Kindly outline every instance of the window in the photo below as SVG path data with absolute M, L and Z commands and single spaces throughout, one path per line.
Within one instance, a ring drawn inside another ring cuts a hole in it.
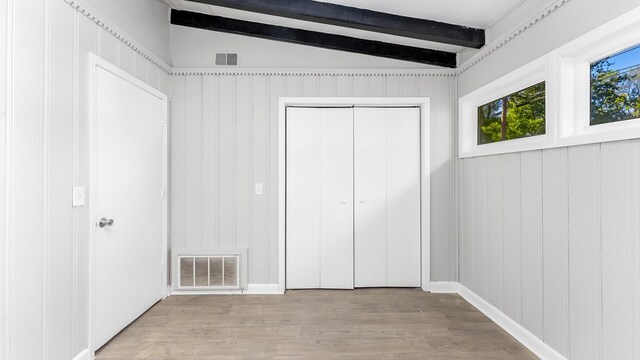
M 458 88 L 468 92 L 459 98 L 458 140 L 459 158 L 464 158 L 633 139 L 640 139 L 640 6 L 529 63 L 522 66 L 480 87 L 473 89 L 474 80 Z
M 591 92 L 590 107 L 591 112 L 590 119 L 590 125 L 596 125 L 640 118 L 640 46 L 638 46 L 591 63 L 590 68 L 590 88 Z
M 545 81 L 534 85 L 478 107 L 477 119 L 478 123 L 477 129 L 478 133 L 477 141 L 479 145 L 533 136 L 544 135 L 546 127 L 545 117 Z
M 513 71 L 459 98 L 459 157 L 483 156 L 502 153 L 524 151 L 545 147 L 553 140 L 555 112 L 551 101 L 554 88 L 553 78 L 549 76 L 549 61 L 545 58 L 540 58 Z

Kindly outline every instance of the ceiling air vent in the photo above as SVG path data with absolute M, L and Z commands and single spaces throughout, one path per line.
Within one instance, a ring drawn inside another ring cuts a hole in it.
M 215 65 L 220 66 L 237 66 L 238 64 L 238 54 L 236 53 L 216 53 L 215 58 Z

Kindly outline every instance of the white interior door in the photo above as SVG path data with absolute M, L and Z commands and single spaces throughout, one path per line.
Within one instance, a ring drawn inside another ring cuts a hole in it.
M 387 217 L 386 196 L 387 180 L 386 167 L 387 161 L 386 144 L 387 122 L 386 117 L 379 116 L 376 109 L 362 113 L 363 109 L 356 109 L 354 117 L 354 127 L 355 141 L 354 145 L 355 163 L 354 175 L 355 179 L 355 264 L 355 287 L 367 287 L 386 286 L 387 260 Z
M 162 273 L 163 202 L 161 195 L 163 184 L 163 135 L 164 99 L 100 67 L 96 67 L 95 102 L 95 179 L 94 210 L 96 226 L 94 240 L 94 324 L 93 328 L 95 349 L 100 347 L 164 296 L 164 281 Z M 101 218 L 105 219 L 101 227 L 97 225 Z
M 286 124 L 286 283 L 287 289 L 312 288 L 353 288 L 353 112 L 351 108 L 288 108 Z
M 355 287 L 397 286 L 402 287 L 420 287 L 420 112 L 418 108 L 356 108 L 354 113 L 355 199 Z

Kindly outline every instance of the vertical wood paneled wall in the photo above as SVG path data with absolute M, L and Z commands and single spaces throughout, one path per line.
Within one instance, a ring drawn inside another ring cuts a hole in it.
M 5 157 L 9 168 L 10 199 L 0 198 L 2 211 L 8 210 L 8 223 L 2 223 L 1 247 L 7 247 L 7 259 L 0 260 L 3 278 L 8 268 L 6 288 L 2 288 L 1 296 L 10 311 L 1 313 L 8 321 L 9 341 L 0 347 L 0 358 L 13 359 L 72 359 L 87 347 L 88 296 L 88 251 L 89 223 L 87 207 L 71 208 L 71 192 L 74 185 L 89 186 L 88 108 L 89 104 L 88 51 L 96 53 L 163 91 L 169 93 L 169 75 L 116 37 L 112 26 L 109 32 L 94 22 L 109 20 L 86 15 L 77 10 L 78 4 L 85 6 L 82 0 L 72 6 L 64 0 L 9 0 L 0 2 L 0 44 L 4 50 L 6 35 L 6 8 L 12 6 L 12 38 L 10 70 L 11 83 L 7 138 L 4 133 L 6 104 L 5 55 L 0 58 L 0 85 L 0 166 L 4 166 Z M 3 172 L 0 188 L 5 186 Z
M 569 359 L 640 359 L 640 181 L 640 140 L 633 140 L 466 159 L 462 161 L 462 180 L 460 234 L 460 281 Z
M 0 359 L 6 359 L 6 335 L 5 322 L 7 317 L 5 304 L 7 299 L 6 280 L 6 272 L 8 268 L 7 262 L 5 257 L 7 240 L 6 233 L 6 163 L 7 146 L 6 142 L 7 138 L 6 126 L 7 104 L 7 32 L 9 24 L 7 22 L 8 2 L 3 0 L 0 4 Z
M 171 148 L 171 248 L 205 249 L 248 247 L 249 283 L 266 284 L 278 282 L 277 198 L 278 97 L 307 97 L 422 96 L 431 98 L 432 130 L 431 146 L 432 156 L 432 280 L 453 281 L 457 276 L 457 251 L 454 240 L 453 171 L 452 159 L 453 109 L 455 98 L 454 77 L 405 75 L 401 76 L 377 74 L 366 75 L 304 74 L 224 74 L 189 74 L 172 76 Z M 254 183 L 264 183 L 264 195 L 254 195 Z

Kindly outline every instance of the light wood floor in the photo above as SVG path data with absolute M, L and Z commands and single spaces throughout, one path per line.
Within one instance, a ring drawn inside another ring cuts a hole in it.
M 361 289 L 352 291 L 328 291 L 320 290 L 290 291 L 283 296 L 172 296 L 156 305 L 99 351 L 97 360 L 132 359 L 189 359 L 405 359 L 474 359 L 538 359 L 481 313 L 457 295 L 426 293 L 416 289 Z

